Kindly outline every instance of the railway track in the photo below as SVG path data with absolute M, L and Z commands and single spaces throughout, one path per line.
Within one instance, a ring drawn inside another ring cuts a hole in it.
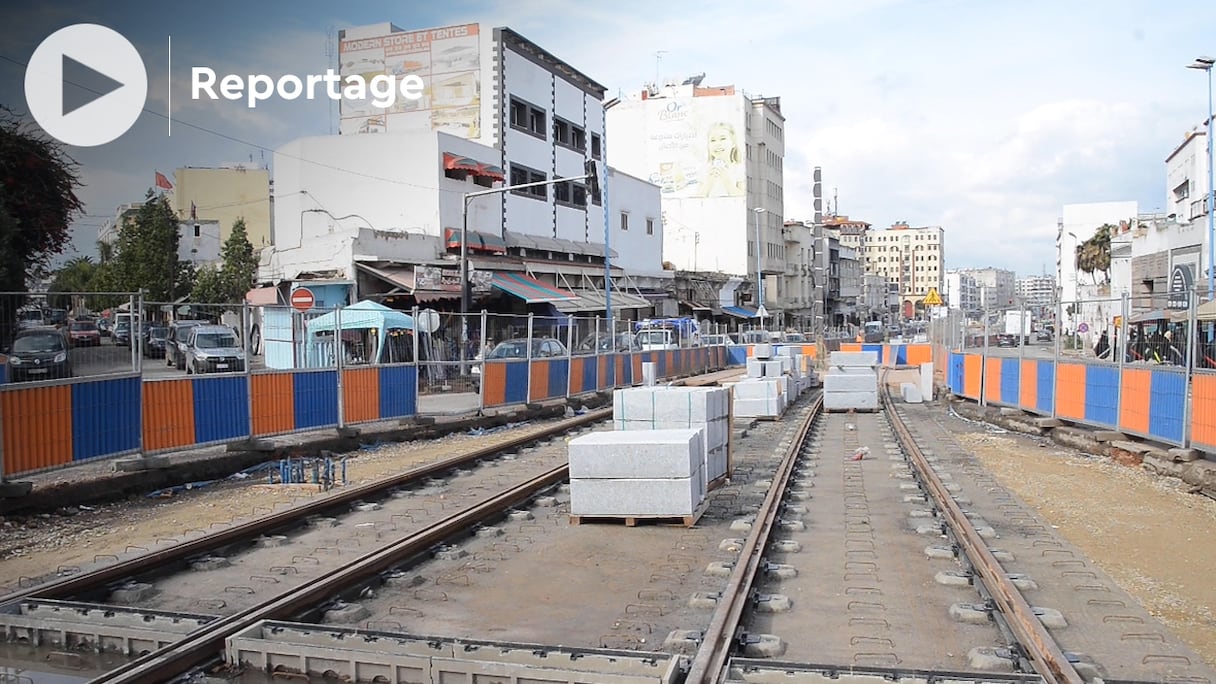
M 1013 555 L 989 545 L 994 533 L 977 512 L 994 503 L 966 498 L 955 478 L 984 476 L 945 446 L 939 425 L 929 420 L 912 424 L 886 394 L 882 414 L 824 414 L 821 396 L 811 396 L 792 406 L 784 421 L 746 426 L 735 478 L 711 494 L 708 511 L 694 529 L 569 525 L 560 506 L 564 447 L 553 443 L 528 453 L 533 469 L 481 480 L 466 476 L 474 463 L 492 463 L 504 447 L 489 447 L 364 490 L 345 493 L 341 510 L 457 469 L 449 491 L 474 490 L 450 499 L 434 519 L 417 518 L 406 532 L 379 535 L 372 546 L 345 545 L 342 557 L 272 596 L 213 610 L 198 628 L 92 681 L 101 682 L 166 682 L 225 657 L 225 675 L 241 682 L 270 681 L 233 669 L 248 655 L 243 639 L 253 632 L 291 643 L 249 661 L 285 677 L 302 669 L 350 677 L 343 668 L 364 658 L 382 668 L 362 671 L 360 681 L 416 681 L 434 657 L 497 684 L 529 668 L 546 670 L 550 681 L 624 681 L 675 684 L 734 682 L 801 684 L 826 678 L 905 681 L 946 680 L 1001 683 L 1094 681 L 1100 668 L 1079 668 L 1077 631 L 1052 632 L 1041 608 L 1026 601 L 1026 579 L 1003 566 Z M 205 550 L 199 546 L 146 566 L 132 565 L 84 581 L 83 575 L 22 593 L 20 601 L 86 597 L 122 579 L 179 567 Z M 1212 684 L 1212 679 L 1180 667 L 1185 657 L 1164 647 L 1147 655 L 1134 677 L 1105 677 L 1106 681 L 1172 681 L 1188 684 Z M 211 547 L 212 551 L 281 532 L 293 517 L 284 515 Z M 553 426 L 555 431 L 589 429 L 607 410 Z M 327 612 L 343 605 L 366 607 L 360 618 L 330 621 Z M 933 563 L 944 564 L 949 586 L 919 579 Z M 528 636 L 519 642 L 497 642 L 488 627 Z M 1046 539 L 1004 541 L 1017 548 L 1050 549 Z M 530 516 L 541 496 L 554 500 L 541 520 Z M 546 438 L 532 435 L 505 448 L 519 451 Z M 628 600 L 616 618 L 603 601 Z M 436 560 L 436 548 L 454 551 L 450 561 Z M 974 653 L 988 656 L 997 669 L 976 663 Z M 977 620 L 953 620 L 956 607 Z M 303 515 L 333 515 L 332 505 Z M 508 537 L 493 526 L 510 519 Z M 563 663 L 578 675 L 548 670 Z M 1010 519 L 1027 528 L 1025 513 Z M 337 656 L 309 656 L 335 649 Z

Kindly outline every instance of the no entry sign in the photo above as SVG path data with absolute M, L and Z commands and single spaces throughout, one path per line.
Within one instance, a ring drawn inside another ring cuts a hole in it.
M 309 288 L 301 287 L 292 291 L 290 299 L 291 306 L 302 312 L 310 310 L 315 305 L 315 297 L 313 293 Z

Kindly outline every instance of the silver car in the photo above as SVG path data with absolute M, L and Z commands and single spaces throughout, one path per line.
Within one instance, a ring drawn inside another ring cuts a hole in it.
M 245 371 L 246 357 L 236 332 L 228 326 L 214 325 L 202 325 L 190 328 L 185 350 L 185 362 L 187 374 L 220 372 L 220 373 Z

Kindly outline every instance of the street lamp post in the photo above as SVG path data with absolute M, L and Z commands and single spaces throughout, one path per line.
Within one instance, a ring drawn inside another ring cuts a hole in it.
M 1214 184 L 1213 159 L 1213 100 L 1212 69 L 1216 59 L 1210 57 L 1200 56 L 1188 68 L 1206 71 L 1208 83 L 1208 102 L 1207 119 L 1205 119 L 1207 144 L 1207 179 L 1208 191 L 1207 195 L 1208 243 L 1208 299 L 1212 300 L 1216 295 L 1216 184 Z
M 1073 314 L 1072 313 L 1073 327 L 1074 350 L 1080 350 L 1080 343 L 1078 327 L 1081 316 L 1080 285 L 1079 271 L 1076 265 L 1076 251 L 1080 244 L 1080 240 L 1076 234 L 1072 232 L 1067 233 L 1074 241 L 1074 265 L 1073 269 L 1074 289 Z
M 467 359 L 467 343 L 468 339 L 467 320 L 471 302 L 471 287 L 468 276 L 468 211 L 470 200 L 479 197 L 505 193 L 513 190 L 534 187 L 554 185 L 560 183 L 587 180 L 588 190 L 592 197 L 599 196 L 600 192 L 597 169 L 593 160 L 586 160 L 584 164 L 585 174 L 580 176 L 559 178 L 549 180 L 506 186 L 480 191 L 464 193 L 462 204 L 462 221 L 460 245 L 460 267 L 459 274 L 461 290 L 460 307 L 462 329 L 461 352 L 461 373 L 465 372 L 464 363 Z M 606 308 L 611 306 L 606 296 Z M 607 244 L 604 258 L 608 258 Z M 611 283 L 605 282 L 606 289 Z M 605 206 L 605 213 L 609 209 Z M 606 206 L 606 201 L 601 200 Z
M 761 240 L 760 215 L 767 210 L 764 208 L 753 208 L 755 220 L 754 221 L 756 236 L 755 244 L 756 248 L 757 288 L 758 304 L 757 311 L 760 322 L 760 328 L 764 331 L 764 320 L 766 313 L 764 302 L 764 286 L 761 261 Z

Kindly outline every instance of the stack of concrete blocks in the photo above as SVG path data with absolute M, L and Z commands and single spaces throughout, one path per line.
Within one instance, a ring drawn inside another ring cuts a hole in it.
M 784 347 L 780 349 L 781 355 L 790 359 L 792 368 L 789 374 L 794 380 L 794 390 L 790 396 L 799 396 L 810 389 L 819 385 L 819 379 L 814 369 L 811 357 L 803 354 L 801 347 Z
M 734 399 L 734 415 L 741 417 L 777 418 L 781 416 L 788 405 L 796 395 L 791 394 L 791 379 L 786 370 L 793 366 L 789 357 L 773 358 L 773 349 L 771 344 L 756 344 L 754 348 L 752 357 L 747 360 L 747 373 L 745 378 L 734 384 L 732 388 Z
M 594 432 L 571 440 L 568 446 L 571 515 L 586 517 L 678 517 L 694 515 L 706 495 L 706 479 L 703 467 L 705 449 L 702 431 L 698 429 L 673 429 L 667 430 Z
M 717 387 L 685 387 L 660 386 L 619 389 L 614 392 L 613 411 L 614 429 L 618 431 L 696 429 L 702 431 L 704 452 L 702 465 L 707 486 L 728 474 L 731 409 L 731 398 L 729 389 Z
M 824 409 L 828 411 L 845 411 L 849 410 L 872 411 L 878 409 L 878 352 L 832 352 L 829 361 L 829 369 L 824 379 Z

